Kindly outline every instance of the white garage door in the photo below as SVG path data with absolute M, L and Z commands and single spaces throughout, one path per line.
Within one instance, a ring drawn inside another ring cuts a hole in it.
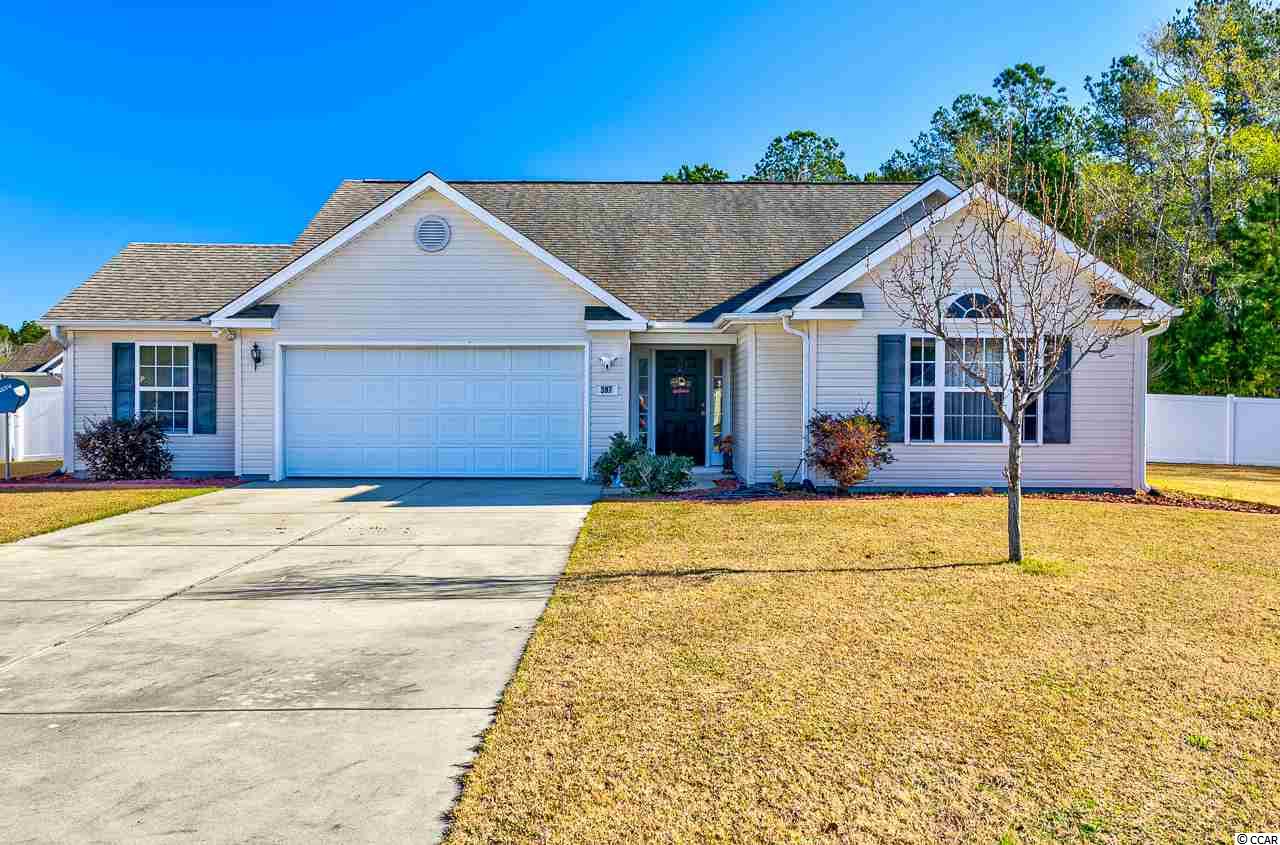
M 583 354 L 581 348 L 469 348 L 287 347 L 284 362 L 284 443 L 285 473 L 294 476 L 581 476 L 583 455 Z

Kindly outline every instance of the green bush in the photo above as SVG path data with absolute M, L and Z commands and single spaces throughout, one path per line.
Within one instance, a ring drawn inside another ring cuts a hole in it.
M 101 419 L 89 424 L 85 430 L 75 434 L 75 446 L 87 468 L 89 476 L 95 480 L 131 480 L 165 478 L 171 473 L 173 457 L 167 446 L 167 437 L 161 424 L 153 419 L 136 419 L 120 421 L 112 419 Z
M 646 449 L 639 439 L 631 440 L 623 432 L 616 432 L 611 438 L 608 449 L 598 457 L 593 466 L 594 475 L 603 485 L 611 482 L 615 474 L 629 461 L 645 453 Z
M 621 474 L 622 483 L 632 492 L 656 495 L 673 493 L 694 485 L 691 472 L 695 462 L 687 456 L 670 455 L 658 456 L 646 452 L 633 458 L 622 467 Z

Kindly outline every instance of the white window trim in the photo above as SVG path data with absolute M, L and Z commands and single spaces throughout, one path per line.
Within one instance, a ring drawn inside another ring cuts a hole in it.
M 1007 448 L 1009 442 L 1008 431 L 1002 420 L 1000 424 L 1001 441 L 947 440 L 945 436 L 945 398 L 947 393 L 983 392 L 982 387 L 947 387 L 945 374 L 946 358 L 946 339 L 925 332 L 907 331 L 904 358 L 903 445 L 928 446 L 973 447 L 990 449 Z M 933 392 L 935 440 L 911 440 L 911 392 Z M 934 339 L 934 384 L 930 387 L 913 387 L 911 383 L 911 343 L 913 339 Z M 1006 368 L 1005 372 L 1011 372 L 1010 350 L 1008 341 L 992 332 L 978 330 L 971 334 L 954 336 L 950 340 L 981 339 L 1000 339 L 1004 347 L 1002 366 Z M 1034 447 L 1042 446 L 1043 428 L 1043 393 L 1039 399 L 1035 440 L 1023 439 L 1023 445 Z M 1010 411 L 1010 400 L 1005 396 L 1005 411 Z M 1038 353 L 1043 356 L 1042 348 Z
M 166 431 L 167 436 L 193 437 L 193 427 L 195 411 L 193 404 L 193 384 L 195 376 L 194 347 L 193 342 L 184 342 L 148 341 L 144 342 L 135 342 L 135 370 L 134 374 L 135 390 L 134 404 L 135 418 L 142 419 L 141 395 L 144 391 L 155 392 L 187 392 L 187 428 L 186 432 L 176 431 Z M 142 347 L 167 347 L 172 348 L 183 347 L 187 348 L 188 374 L 188 384 L 184 387 L 143 387 L 141 383 L 141 351 Z

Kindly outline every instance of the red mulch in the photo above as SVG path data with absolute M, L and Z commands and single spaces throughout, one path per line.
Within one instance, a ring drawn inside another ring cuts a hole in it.
M 44 489 L 73 490 L 143 489 L 152 488 L 174 488 L 233 487 L 243 483 L 241 479 L 233 477 L 187 478 L 173 478 L 140 480 L 96 481 L 77 477 L 68 474 L 49 476 L 32 476 L 0 483 L 0 490 L 21 490 Z
M 1193 509 L 1268 514 L 1280 514 L 1280 507 L 1261 503 L 1191 495 L 1175 491 L 1153 491 L 1149 494 L 1128 494 L 1103 492 L 1047 493 L 1026 493 L 1027 498 L 1102 502 L 1106 503 L 1189 508 Z M 813 493 L 797 490 L 780 491 L 765 487 L 744 487 L 733 491 L 711 490 L 690 490 L 665 498 L 686 501 L 731 502 L 769 500 L 792 501 L 838 500 L 851 502 L 879 498 L 938 498 L 976 497 L 983 494 L 877 492 L 873 491 L 858 492 L 849 496 L 838 496 L 828 491 Z M 643 497 L 650 500 L 659 497 Z M 984 494 L 991 496 L 1004 494 Z

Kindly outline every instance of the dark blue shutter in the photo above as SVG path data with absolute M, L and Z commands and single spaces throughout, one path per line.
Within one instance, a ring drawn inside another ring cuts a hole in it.
M 1071 342 L 1067 338 L 1057 364 L 1055 379 L 1043 393 L 1043 443 L 1070 443 L 1071 437 Z
M 112 418 L 118 421 L 127 421 L 134 419 L 135 381 L 135 345 L 131 342 L 112 343 Z
M 193 386 L 193 432 L 197 434 L 216 434 L 216 355 L 217 349 L 215 344 L 193 344 L 194 369 Z
M 878 373 L 877 414 L 889 434 L 889 442 L 904 442 L 906 335 L 879 335 L 878 340 Z

